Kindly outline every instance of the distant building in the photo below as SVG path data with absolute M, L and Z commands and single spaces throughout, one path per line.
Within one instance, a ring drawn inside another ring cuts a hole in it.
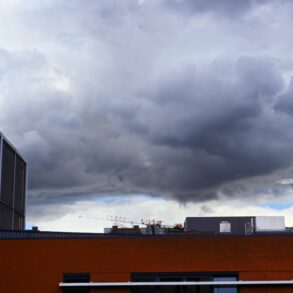
M 184 233 L 184 230 L 181 224 L 177 224 L 172 227 L 173 226 L 166 226 L 159 224 L 147 224 L 146 227 L 141 227 L 138 225 L 133 225 L 133 227 L 120 227 L 116 225 L 112 226 L 112 228 L 104 228 L 104 233 L 107 234 L 136 234 L 155 235 L 176 234 L 180 233 Z
M 247 235 L 256 233 L 277 232 L 286 232 L 285 222 L 285 218 L 282 216 L 247 216 L 245 217 L 186 217 L 184 224 L 184 230 L 187 232 L 195 231 L 198 232 L 208 232 L 214 234 L 222 234 Z
M 0 132 L 0 229 L 13 230 L 23 230 L 25 226 L 25 207 L 26 185 L 26 163 L 19 153 Z
M 282 216 L 224 216 L 220 217 L 186 217 L 184 224 L 184 228 L 180 223 L 173 226 L 157 224 L 143 224 L 147 227 L 139 227 L 139 225 L 135 225 L 132 227 L 120 227 L 115 225 L 111 228 L 105 228 L 103 233 L 110 234 L 139 234 L 154 235 L 179 234 L 216 235 L 220 234 L 241 235 L 259 234 L 268 233 L 278 233 L 293 232 L 293 228 L 285 227 L 285 218 Z
M 113 228 L 104 229 L 104 232 L 107 233 L 107 232 L 113 234 L 141 234 L 141 232 L 138 225 L 134 225 L 133 227 L 129 228 L 126 227 L 120 228 L 117 226 L 115 225 L 111 227 Z

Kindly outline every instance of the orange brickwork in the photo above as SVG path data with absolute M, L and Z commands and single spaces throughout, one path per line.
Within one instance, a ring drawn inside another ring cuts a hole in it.
M 84 239 L 56 239 L 22 240 L 0 240 L 0 258 L 1 262 L 0 269 L 0 293 L 60 293 L 59 283 L 63 278 L 63 273 L 90 273 L 92 282 L 107 282 L 130 281 L 132 272 L 238 272 L 240 280 L 293 280 L 293 236 L 270 235 L 271 236 L 184 237 L 131 237 Z M 293 292 L 293 287 L 246 287 L 240 288 L 239 292 Z M 103 289 L 96 288 L 90 292 L 130 292 L 129 288 Z

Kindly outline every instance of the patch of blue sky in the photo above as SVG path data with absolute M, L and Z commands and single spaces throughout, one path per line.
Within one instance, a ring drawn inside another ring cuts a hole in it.
M 161 196 L 155 195 L 135 194 L 129 195 L 125 195 L 121 194 L 123 195 L 107 195 L 99 197 L 97 197 L 95 201 L 101 203 L 109 204 L 122 203 L 127 201 L 144 200 L 161 201 L 165 200 L 160 197 Z
M 286 189 L 284 188 L 273 187 L 272 189 L 271 187 L 271 193 L 274 195 L 280 195 L 285 193 Z
M 32 224 L 26 224 L 25 230 L 26 229 L 27 230 L 31 230 L 32 228 L 32 227 L 36 226 Z
M 280 195 L 284 193 L 285 192 L 285 188 L 281 187 L 264 188 L 259 188 L 257 187 L 253 189 L 253 194 L 259 195 L 266 194 Z
M 285 202 L 283 203 L 272 203 L 264 205 L 262 206 L 264 207 L 273 209 L 278 210 L 284 210 L 289 208 L 293 206 L 293 202 Z

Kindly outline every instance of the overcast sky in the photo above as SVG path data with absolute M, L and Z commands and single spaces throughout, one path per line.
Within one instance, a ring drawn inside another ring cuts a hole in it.
M 28 197 L 28 224 L 40 225 L 44 229 L 88 230 L 90 221 L 73 220 L 81 214 L 111 214 L 133 218 L 153 217 L 169 221 L 183 221 L 185 216 L 229 214 L 289 214 L 293 205 L 292 193 L 293 173 L 293 64 L 293 1 L 261 0 L 74 0 L 28 0 L 0 0 L 0 129 L 22 153 L 28 162 L 29 172 Z

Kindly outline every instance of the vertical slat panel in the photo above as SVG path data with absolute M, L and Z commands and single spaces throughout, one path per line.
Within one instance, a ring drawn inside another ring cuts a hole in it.
M 13 204 L 14 184 L 14 166 L 15 154 L 12 148 L 4 141 L 3 146 L 3 151 L 2 170 L 1 191 L 1 200 L 5 203 L 10 207 L 13 208 Z
M 0 202 L 0 229 L 4 229 L 8 230 L 12 229 L 12 223 L 13 213 L 13 209 Z
M 15 182 L 14 199 L 15 197 L 14 207 L 17 212 L 22 214 L 24 213 L 25 187 L 25 173 L 26 169 L 25 164 L 21 158 L 17 155 L 16 158 L 16 162 L 15 167 L 16 165 L 15 176 Z
M 8 229 L 23 230 L 25 221 L 25 204 L 26 182 L 26 164 L 25 162 L 18 153 L 16 149 L 4 139 L 0 132 L 0 229 Z

